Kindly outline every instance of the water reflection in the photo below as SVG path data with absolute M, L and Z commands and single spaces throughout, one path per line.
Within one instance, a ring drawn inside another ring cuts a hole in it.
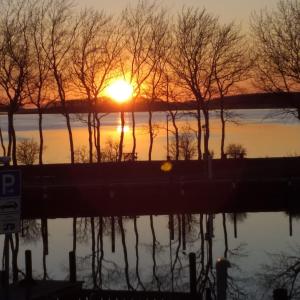
M 78 280 L 84 280 L 86 287 L 97 289 L 117 289 L 140 290 L 173 291 L 189 291 L 189 275 L 188 256 L 189 252 L 195 252 L 197 260 L 197 289 L 202 295 L 211 294 L 212 299 L 216 298 L 215 291 L 216 282 L 215 265 L 217 258 L 223 256 L 229 260 L 232 267 L 229 272 L 229 299 L 245 299 L 254 293 L 250 283 L 249 275 L 243 272 L 245 267 L 241 261 L 248 260 L 247 245 L 239 240 L 234 239 L 235 229 L 231 226 L 235 221 L 237 229 L 247 220 L 248 214 L 223 214 L 217 215 L 209 215 L 205 214 L 195 215 L 171 215 L 164 217 L 151 216 L 137 217 L 108 217 L 76 218 L 63 222 L 69 222 L 72 235 L 69 243 L 64 245 L 66 254 L 68 250 L 76 251 L 78 276 Z M 23 220 L 21 234 L 9 235 L 5 243 L 9 245 L 10 253 L 8 259 L 11 271 L 11 281 L 24 278 L 23 259 L 24 249 L 34 248 L 36 244 L 41 244 L 40 251 L 42 262 L 36 272 L 37 277 L 45 279 L 58 279 L 47 257 L 54 254 L 56 260 L 61 261 L 62 257 L 57 256 L 54 249 L 50 252 L 52 237 L 61 233 L 49 230 L 49 225 L 57 221 L 43 219 L 41 220 Z M 261 285 L 260 290 L 261 295 L 266 288 L 273 289 L 280 286 L 286 286 L 294 297 L 299 296 L 298 281 L 298 273 L 300 269 L 299 248 L 295 247 L 294 253 L 268 254 L 270 262 L 264 264 L 259 275 Z M 2 243 L 3 251 L 2 266 L 6 265 L 7 261 Z M 254 278 L 256 274 L 252 273 L 250 277 Z

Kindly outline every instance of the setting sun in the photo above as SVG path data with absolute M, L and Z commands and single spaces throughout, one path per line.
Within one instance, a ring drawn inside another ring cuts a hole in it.
M 133 93 L 133 89 L 132 85 L 125 80 L 123 79 L 119 79 L 117 80 L 112 82 L 107 88 L 106 92 L 108 96 L 114 100 L 119 103 L 122 103 L 127 101 L 132 97 Z

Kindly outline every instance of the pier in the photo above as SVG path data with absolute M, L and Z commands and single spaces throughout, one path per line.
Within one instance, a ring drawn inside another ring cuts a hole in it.
M 113 216 L 156 215 L 184 213 L 200 213 L 278 211 L 285 211 L 296 212 L 300 211 L 300 158 L 266 158 L 262 159 L 235 159 L 204 161 L 171 161 L 172 169 L 167 172 L 162 170 L 163 161 L 89 164 L 70 164 L 18 166 L 22 174 L 22 218 L 54 218 L 100 216 Z M 17 167 L 6 167 L 11 170 Z

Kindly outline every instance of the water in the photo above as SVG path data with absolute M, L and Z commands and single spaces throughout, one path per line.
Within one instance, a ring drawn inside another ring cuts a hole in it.
M 293 156 L 300 153 L 300 125 L 296 118 L 284 118 L 278 114 L 276 110 L 235 110 L 235 119 L 227 123 L 227 131 L 226 144 L 235 143 L 242 144 L 247 150 L 247 157 L 272 157 Z M 44 115 L 44 122 L 45 150 L 44 156 L 45 158 L 45 163 L 63 163 L 70 160 L 68 136 L 63 115 Z M 167 143 L 166 132 L 166 113 L 154 113 L 155 135 L 153 154 L 153 160 L 161 160 L 166 158 Z M 149 137 L 147 123 L 148 113 L 138 113 L 136 116 L 136 122 L 137 126 L 136 131 L 138 159 L 143 160 L 148 160 Z M 15 122 L 18 139 L 31 138 L 38 139 L 37 124 L 37 115 L 17 115 Z M 110 114 L 102 119 L 101 142 L 102 146 L 105 147 L 105 142 L 110 136 L 113 140 L 118 141 L 120 136 L 120 120 L 118 114 Z M 213 113 L 211 117 L 211 130 L 210 149 L 214 151 L 216 158 L 220 156 L 221 127 L 217 113 Z M 72 122 L 75 148 L 88 145 L 87 130 L 85 124 L 79 120 L 78 116 L 72 115 Z M 132 147 L 131 118 L 128 113 L 126 116 L 126 127 L 124 145 L 125 147 L 124 152 L 130 152 Z M 188 116 L 183 116 L 177 121 L 179 129 L 189 123 L 192 128 L 196 128 L 195 120 Z M 5 115 L 0 118 L 0 124 L 1 128 L 7 128 L 7 121 Z M 169 135 L 172 136 L 172 127 L 169 123 L 170 128 Z M 7 139 L 5 133 L 3 138 Z M 80 118 L 87 118 L 84 115 Z
M 84 280 L 87 287 L 99 286 L 108 289 L 127 289 L 129 285 L 137 289 L 188 291 L 188 254 L 193 251 L 197 253 L 198 275 L 200 275 L 202 257 L 206 266 L 209 255 L 208 246 L 202 235 L 207 231 L 205 219 L 208 216 L 203 216 L 201 232 L 200 215 L 185 216 L 186 246 L 185 250 L 182 222 L 184 216 L 174 216 L 174 240 L 170 242 L 169 216 L 144 216 L 136 218 L 136 231 L 134 219 L 123 217 L 122 220 L 115 218 L 116 250 L 112 253 L 112 230 L 110 218 L 104 218 L 101 231 L 100 219 L 76 219 L 76 250 L 79 280 Z M 292 255 L 294 250 L 299 245 L 300 224 L 297 218 L 293 218 L 293 235 L 289 236 L 289 216 L 283 213 L 266 213 L 246 214 L 237 218 L 237 238 L 234 237 L 234 224 L 230 215 L 226 215 L 226 225 L 228 245 L 227 256 L 232 266 L 229 272 L 238 291 L 244 291 L 246 295 L 239 298 L 244 299 L 267 299 L 272 294 L 261 286 L 263 282 L 257 273 L 266 274 L 267 270 L 262 264 L 274 265 L 271 254 L 283 252 Z M 235 111 L 238 116 L 235 123 L 228 123 L 226 143 L 241 143 L 247 150 L 248 157 L 266 157 L 295 155 L 300 153 L 300 123 L 293 118 L 283 119 L 281 117 L 265 118 L 275 112 L 260 110 L 244 111 Z M 73 249 L 74 242 L 73 219 L 68 219 L 47 220 L 48 230 L 48 241 L 41 236 L 41 220 L 33 221 L 29 224 L 24 223 L 23 236 L 20 236 L 19 267 L 24 271 L 24 249 L 30 249 L 33 253 L 33 269 L 35 278 L 42 278 L 45 270 L 49 279 L 66 279 L 68 275 L 68 252 Z M 69 147 L 64 118 L 59 115 L 46 115 L 44 119 L 45 151 L 45 163 L 62 163 L 69 160 Z M 153 159 L 166 159 L 166 113 L 154 113 L 154 119 L 157 129 L 153 153 Z M 214 223 L 212 259 L 214 265 L 217 259 L 226 255 L 223 215 L 215 215 Z M 37 116 L 31 115 L 16 116 L 16 127 L 18 139 L 30 138 L 37 139 Z M 138 113 L 137 118 L 137 150 L 139 159 L 147 159 L 148 142 L 147 123 L 147 113 Z M 118 130 L 119 120 L 118 114 L 110 114 L 102 119 L 102 146 L 109 137 L 117 141 L 120 134 Z M 87 132 L 85 124 L 78 120 L 78 116 L 72 116 L 75 147 L 87 146 Z M 218 158 L 220 145 L 220 122 L 214 113 L 211 122 L 212 136 L 210 142 L 210 147 Z M 130 116 L 126 115 L 125 151 L 131 151 L 131 139 Z M 177 122 L 180 128 L 188 122 L 195 128 L 195 121 L 185 115 Z M 0 126 L 5 129 L 7 125 L 6 119 L 3 115 L 0 119 Z M 48 243 L 48 255 L 44 255 L 46 270 L 43 266 L 43 254 Z M 0 251 L 3 247 L 3 235 L 0 239 Z M 214 269 L 209 272 L 212 281 Z M 94 232 L 90 229 L 94 221 Z M 230 292 L 237 294 L 231 286 Z M 232 294 L 229 299 L 237 299 Z M 126 260 L 129 264 L 126 272 Z

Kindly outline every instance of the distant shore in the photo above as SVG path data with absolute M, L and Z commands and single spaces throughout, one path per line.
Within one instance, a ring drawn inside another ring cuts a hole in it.
M 255 94 L 243 94 L 225 97 L 223 100 L 224 105 L 224 109 L 298 109 L 300 114 L 300 93 L 257 93 Z M 139 101 L 135 104 L 134 111 L 138 112 L 159 111 L 173 111 L 180 110 L 182 111 L 197 110 L 197 104 L 195 100 L 191 100 L 179 102 L 169 102 L 169 103 L 160 100 L 150 101 L 144 99 Z M 87 100 L 69 100 L 67 103 L 67 109 L 69 113 L 89 113 L 87 112 L 111 113 L 120 111 L 120 105 L 106 100 L 91 109 L 87 104 Z M 43 109 L 43 114 L 56 114 L 63 113 L 63 110 L 58 101 L 56 103 Z M 30 107 L 25 107 L 20 109 L 15 113 L 20 114 L 34 114 L 38 113 L 37 109 Z M 211 110 L 215 110 L 220 109 L 221 101 L 220 99 L 211 99 L 208 105 Z M 126 112 L 131 112 L 133 108 L 130 102 L 123 105 L 122 109 Z M 0 112 L 4 113 L 7 111 L 5 106 L 1 106 Z

